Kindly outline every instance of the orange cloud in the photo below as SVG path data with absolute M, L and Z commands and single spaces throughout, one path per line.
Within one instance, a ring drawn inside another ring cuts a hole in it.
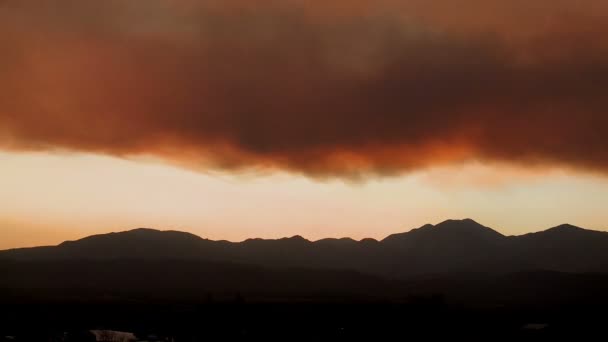
M 608 171 L 608 139 L 603 127 L 608 127 L 608 51 L 605 1 L 499 1 L 495 0 L 419 1 L 342 2 L 268 1 L 206 2 L 154 0 L 144 2 L 79 0 L 41 1 L 25 0 L 0 4 L 0 41 L 3 45 L 0 60 L 0 146 L 6 149 L 48 150 L 67 149 L 126 156 L 153 155 L 190 168 L 281 169 L 320 177 L 395 174 L 413 169 L 472 159 L 528 164 L 549 164 Z

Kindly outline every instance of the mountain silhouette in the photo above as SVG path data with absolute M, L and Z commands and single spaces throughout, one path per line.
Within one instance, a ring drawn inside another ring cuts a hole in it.
M 511 237 L 510 241 L 511 253 L 516 253 L 512 258 L 527 262 L 530 268 L 567 272 L 608 272 L 608 233 L 588 230 L 568 224 L 564 224 L 541 232 Z
M 430 224 L 414 229 L 409 232 L 396 234 L 391 235 L 383 240 L 383 242 L 394 243 L 400 243 L 406 241 L 413 243 L 427 239 L 438 239 L 451 243 L 473 241 L 488 241 L 500 239 L 503 235 L 470 219 L 462 220 L 447 220 L 435 226 Z
M 583 229 L 569 225 L 563 225 L 540 232 L 517 236 L 505 236 L 470 219 L 459 220 L 448 220 L 436 225 L 426 225 L 408 232 L 391 235 L 380 241 L 369 239 L 358 241 L 350 239 L 325 239 L 313 242 L 298 236 L 273 240 L 249 239 L 242 242 L 214 241 L 205 239 L 189 233 L 148 229 L 137 229 L 125 232 L 96 235 L 75 241 L 65 242 L 57 246 L 14 249 L 0 252 L 0 258 L 18 261 L 55 260 L 181 260 L 230 263 L 270 268 L 301 268 L 327 270 L 349 270 L 378 276 L 405 278 L 421 275 L 437 275 L 461 272 L 513 272 L 542 270 L 564 272 L 608 272 L 608 233 Z

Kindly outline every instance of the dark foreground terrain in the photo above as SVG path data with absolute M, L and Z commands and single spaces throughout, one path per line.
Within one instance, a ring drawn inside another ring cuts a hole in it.
M 293 269 L 284 271 L 245 268 L 231 274 L 230 266 L 223 272 L 220 265 L 165 263 L 133 261 L 123 262 L 121 268 L 112 263 L 77 263 L 57 268 L 51 264 L 12 264 L 13 270 L 5 265 L 0 293 L 0 336 L 6 341 L 96 341 L 90 330 L 109 330 L 133 333 L 140 341 L 172 341 L 249 340 L 308 341 L 403 340 L 416 337 L 457 337 L 502 340 L 568 337 L 576 340 L 606 333 L 605 313 L 608 306 L 608 274 L 570 274 L 550 272 L 535 272 L 511 274 L 469 274 L 390 281 L 348 272 L 320 272 Z M 21 271 L 34 269 L 46 271 L 44 278 L 33 279 L 27 276 L 29 287 L 9 281 L 19 279 Z M 126 341 L 110 334 L 101 337 L 101 341 Z M 76 282 L 68 275 L 82 273 Z M 205 280 L 213 272 L 218 272 L 211 282 Z M 119 274 L 110 270 L 123 269 Z M 86 271 L 87 266 L 97 271 Z
M 239 340 L 354 341 L 363 338 L 370 341 L 389 340 L 405 340 L 416 337 L 482 338 L 486 340 L 508 340 L 523 338 L 570 338 L 574 340 L 589 339 L 596 334 L 606 336 L 605 306 L 567 306 L 550 309 L 529 309 L 504 308 L 468 309 L 450 306 L 431 298 L 415 303 L 359 303 L 355 302 L 265 303 L 243 303 L 236 300 L 231 303 L 116 303 L 45 303 L 10 305 L 3 305 L 1 333 L 5 341 L 95 341 L 89 332 L 94 329 L 131 332 L 141 340 L 176 341 Z M 103 341 L 117 341 L 116 337 L 110 338 Z

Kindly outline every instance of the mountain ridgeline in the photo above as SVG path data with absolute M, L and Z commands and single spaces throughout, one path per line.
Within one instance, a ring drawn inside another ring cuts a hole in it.
M 588 230 L 564 224 L 541 232 L 517 236 L 505 236 L 470 219 L 460 220 L 449 220 L 436 225 L 428 225 L 403 233 L 392 235 L 380 241 L 369 239 L 358 241 L 350 239 L 325 239 L 313 242 L 297 236 L 275 240 L 251 239 L 238 243 L 208 240 L 189 233 L 148 229 L 139 229 L 123 232 L 91 236 L 77 241 L 68 241 L 57 246 L 16 249 L 0 252 L 0 259 L 16 261 L 111 261 L 122 260 L 171 261 L 189 261 L 236 264 L 274 269 L 296 268 L 301 269 L 354 271 L 372 276 L 403 279 L 425 275 L 438 275 L 460 273 L 507 273 L 533 271 L 552 271 L 574 273 L 608 273 L 608 233 Z
M 414 336 L 479 336 L 484 338 L 528 336 L 527 326 L 533 322 L 531 336 L 537 336 L 537 326 L 546 335 L 581 339 L 581 333 L 604 332 L 603 313 L 608 306 L 608 234 L 564 225 L 541 232 L 519 236 L 506 236 L 468 219 L 447 221 L 392 235 L 383 240 L 326 239 L 313 242 L 298 236 L 275 240 L 252 239 L 241 242 L 211 241 L 188 233 L 142 229 L 92 236 L 54 246 L 0 251 L 0 307 L 0 336 L 19 336 L 9 341 L 84 341 L 64 339 L 71 332 L 105 329 L 136 332 L 144 336 L 160 332 L 179 341 L 218 340 L 233 336 L 235 340 L 286 340 L 329 340 L 333 341 L 410 339 Z

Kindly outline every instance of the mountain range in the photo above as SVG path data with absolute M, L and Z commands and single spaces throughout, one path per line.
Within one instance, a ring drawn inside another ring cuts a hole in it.
M 458 220 L 448 220 L 436 225 L 426 225 L 408 232 L 391 235 L 380 241 L 369 239 L 358 241 L 350 239 L 325 239 L 313 242 L 298 236 L 274 240 L 249 239 L 242 242 L 212 241 L 189 233 L 148 229 L 137 229 L 129 231 L 90 236 L 76 241 L 68 241 L 56 246 L 15 249 L 0 252 L 0 260 L 21 261 L 106 261 L 129 260 L 165 261 L 172 260 L 235 264 L 276 269 L 294 268 L 320 270 L 346 270 L 385 278 L 404 279 L 426 275 L 439 275 L 459 273 L 505 273 L 535 271 L 550 271 L 574 273 L 599 273 L 608 272 L 608 233 L 583 229 L 570 225 L 562 225 L 540 232 L 517 236 L 505 236 L 470 219 Z

